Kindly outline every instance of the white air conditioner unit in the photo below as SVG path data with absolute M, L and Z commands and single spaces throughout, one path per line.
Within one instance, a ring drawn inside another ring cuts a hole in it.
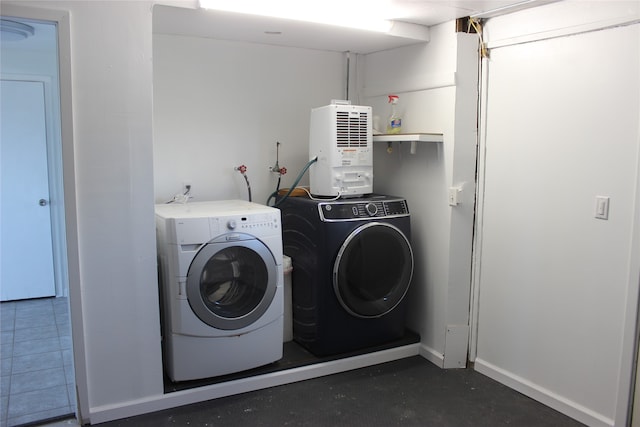
M 309 149 L 310 159 L 317 157 L 317 161 L 310 166 L 310 191 L 313 195 L 326 196 L 354 197 L 372 193 L 373 189 L 372 108 L 368 106 L 360 106 L 350 105 L 349 101 L 334 101 L 329 105 L 312 109 L 311 113 Z

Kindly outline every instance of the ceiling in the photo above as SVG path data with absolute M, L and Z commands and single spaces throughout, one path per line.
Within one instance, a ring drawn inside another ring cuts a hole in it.
M 153 17 L 153 32 L 157 34 L 167 34 L 209 38 L 344 52 L 367 53 L 423 42 L 409 37 L 396 36 L 372 32 L 290 20 L 200 9 L 197 0 L 154 0 Z M 505 13 L 524 8 L 532 7 L 558 0 L 389 0 L 393 7 L 393 14 L 389 19 L 412 24 L 430 26 L 468 16 L 488 16 Z M 3 49 L 40 50 L 55 48 L 55 25 L 20 20 L 35 27 L 35 35 L 25 40 L 10 43 L 0 33 L 0 40 Z
M 200 9 L 195 0 L 169 0 L 157 1 L 153 11 L 153 33 L 201 37 L 334 51 L 362 53 L 368 53 L 423 42 L 409 37 L 395 36 L 367 31 L 289 20 L 234 13 Z M 430 26 L 468 16 L 474 16 L 486 14 L 501 14 L 558 0 L 391 0 L 394 15 L 387 18 L 407 23 Z

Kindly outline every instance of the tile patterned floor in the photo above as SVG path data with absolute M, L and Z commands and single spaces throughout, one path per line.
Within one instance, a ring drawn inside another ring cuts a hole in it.
M 0 303 L 0 324 L 1 336 L 0 347 L 1 367 L 0 390 L 0 427 L 10 427 L 75 413 L 75 398 L 72 362 L 70 323 L 67 298 L 44 298 L 40 299 L 6 302 Z

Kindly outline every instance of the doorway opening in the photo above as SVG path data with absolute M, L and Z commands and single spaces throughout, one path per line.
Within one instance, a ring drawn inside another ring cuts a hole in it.
M 2 230 L 0 282 L 0 312 L 2 316 L 2 345 L 0 353 L 2 361 L 2 418 L 0 424 L 11 426 L 73 416 L 76 411 L 76 399 L 70 315 L 63 180 L 57 23 L 2 15 L 0 38 L 1 62 L 0 154 L 1 168 L 0 226 Z

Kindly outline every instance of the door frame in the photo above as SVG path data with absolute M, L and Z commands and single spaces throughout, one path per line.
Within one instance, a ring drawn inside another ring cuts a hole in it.
M 71 27 L 69 11 L 48 9 L 37 7 L 28 7 L 12 4 L 3 4 L 1 14 L 4 16 L 50 22 L 57 25 L 58 51 L 60 119 L 60 141 L 58 149 L 61 160 L 60 167 L 56 172 L 60 178 L 60 189 L 55 189 L 63 195 L 60 221 L 64 222 L 64 228 L 59 232 L 63 233 L 60 240 L 65 240 L 66 248 L 61 254 L 65 259 L 68 286 L 69 306 L 72 330 L 73 361 L 75 376 L 76 402 L 76 416 L 81 425 L 89 422 L 88 411 L 89 407 L 88 384 L 82 313 L 82 302 L 79 257 L 78 224 L 77 219 L 73 130 L 71 52 Z

